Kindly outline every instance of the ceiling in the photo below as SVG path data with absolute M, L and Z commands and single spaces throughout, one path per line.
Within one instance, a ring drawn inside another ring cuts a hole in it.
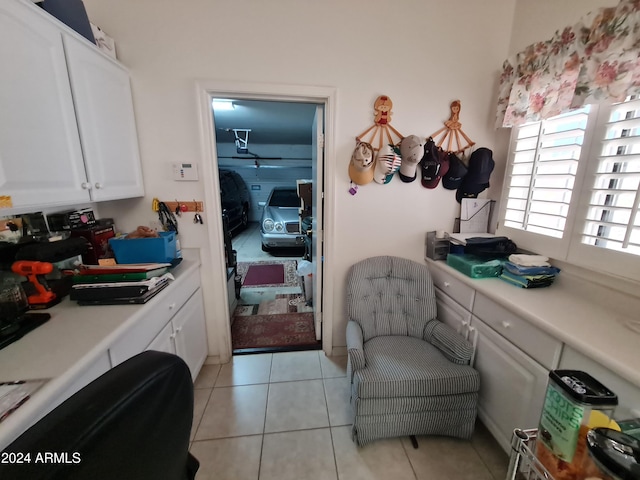
M 311 145 L 311 134 L 316 105 L 307 103 L 232 99 L 234 110 L 223 110 L 213 107 L 217 143 L 235 143 L 235 137 L 233 129 L 250 129 L 248 136 L 248 145 L 250 150 L 253 144 Z

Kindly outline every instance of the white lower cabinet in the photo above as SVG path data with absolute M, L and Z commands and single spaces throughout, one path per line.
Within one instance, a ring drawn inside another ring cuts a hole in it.
M 480 388 L 478 416 L 505 451 L 509 452 L 513 429 L 518 428 L 533 428 L 537 427 L 545 395 L 549 369 L 556 368 L 562 351 L 562 343 L 537 328 L 445 271 L 435 268 L 432 271 L 438 309 L 438 319 L 449 325 L 474 344 L 475 350 L 472 364 L 480 374 Z
M 565 346 L 560 362 L 559 368 L 564 369 L 572 369 L 585 371 L 617 395 L 619 402 L 614 414 L 614 418 L 620 420 L 632 418 L 640 418 L 640 389 L 609 370 L 609 369 L 570 347 Z
M 173 339 L 174 334 L 173 329 L 171 322 L 169 322 L 152 341 L 144 350 L 151 350 L 174 354 L 176 354 L 176 351 Z
M 468 339 L 469 326 L 471 321 L 471 313 L 436 287 L 435 291 L 436 295 L 437 313 L 437 318 L 444 323 L 450 326 L 461 335 Z
M 175 354 L 182 358 L 189 367 L 194 381 L 207 355 L 206 331 L 204 315 L 202 292 L 199 288 L 193 295 L 176 313 L 168 323 L 147 347 L 146 350 L 156 350 Z
M 533 428 L 537 426 L 545 395 L 548 376 L 548 370 L 474 316 L 470 325 L 478 334 L 474 367 L 479 371 L 481 380 L 479 403 L 479 417 L 505 451 L 509 451 L 511 438 L 514 428 Z

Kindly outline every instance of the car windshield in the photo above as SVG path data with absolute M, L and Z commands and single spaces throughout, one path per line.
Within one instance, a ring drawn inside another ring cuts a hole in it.
M 284 207 L 300 207 L 300 201 L 298 197 L 295 189 L 277 189 L 273 191 L 269 201 L 269 206 Z

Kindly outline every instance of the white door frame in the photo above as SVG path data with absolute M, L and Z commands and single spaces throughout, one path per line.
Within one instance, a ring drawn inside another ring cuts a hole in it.
M 202 268 L 213 276 L 216 284 L 227 285 L 222 222 L 220 214 L 222 210 L 219 193 L 218 163 L 213 115 L 211 104 L 212 98 L 240 98 L 250 100 L 290 101 L 323 104 L 325 121 L 324 182 L 324 195 L 323 216 L 324 222 L 323 265 L 324 278 L 332 278 L 332 250 L 333 246 L 334 218 L 335 153 L 334 139 L 336 100 L 336 88 L 326 87 L 210 80 L 201 80 L 196 82 L 196 90 L 201 129 L 201 168 L 204 187 L 205 208 L 204 217 L 209 239 L 209 255 L 201 255 Z M 217 341 L 221 363 L 229 362 L 232 355 L 230 315 L 226 292 L 220 292 L 213 302 L 209 302 L 207 324 L 208 328 L 214 327 L 214 332 L 207 333 L 210 340 Z M 330 308 L 333 304 L 333 291 L 329 288 L 323 291 L 321 309 L 323 313 L 322 340 L 323 350 L 327 356 L 332 354 L 332 333 L 333 321 Z M 214 294 L 205 292 L 205 298 Z

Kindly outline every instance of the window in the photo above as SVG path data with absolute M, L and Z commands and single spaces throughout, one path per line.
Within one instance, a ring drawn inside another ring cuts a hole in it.
M 595 145 L 596 153 L 599 154 L 587 212 L 585 225 L 582 235 L 582 243 L 636 255 L 640 255 L 640 216 L 638 206 L 640 195 L 639 185 L 640 181 L 640 100 L 633 98 L 621 104 L 614 105 L 604 127 L 605 133 L 599 145 Z
M 536 122 L 524 125 L 517 129 L 511 174 L 507 197 L 507 208 L 503 225 L 558 238 L 562 238 L 564 232 L 588 118 L 589 106 L 580 110 L 541 122 Z
M 499 233 L 510 237 L 522 248 L 560 260 L 567 260 L 582 266 L 640 280 L 640 98 L 630 97 L 625 101 L 614 105 L 588 106 L 544 121 L 529 123 L 513 129 L 503 195 Z

